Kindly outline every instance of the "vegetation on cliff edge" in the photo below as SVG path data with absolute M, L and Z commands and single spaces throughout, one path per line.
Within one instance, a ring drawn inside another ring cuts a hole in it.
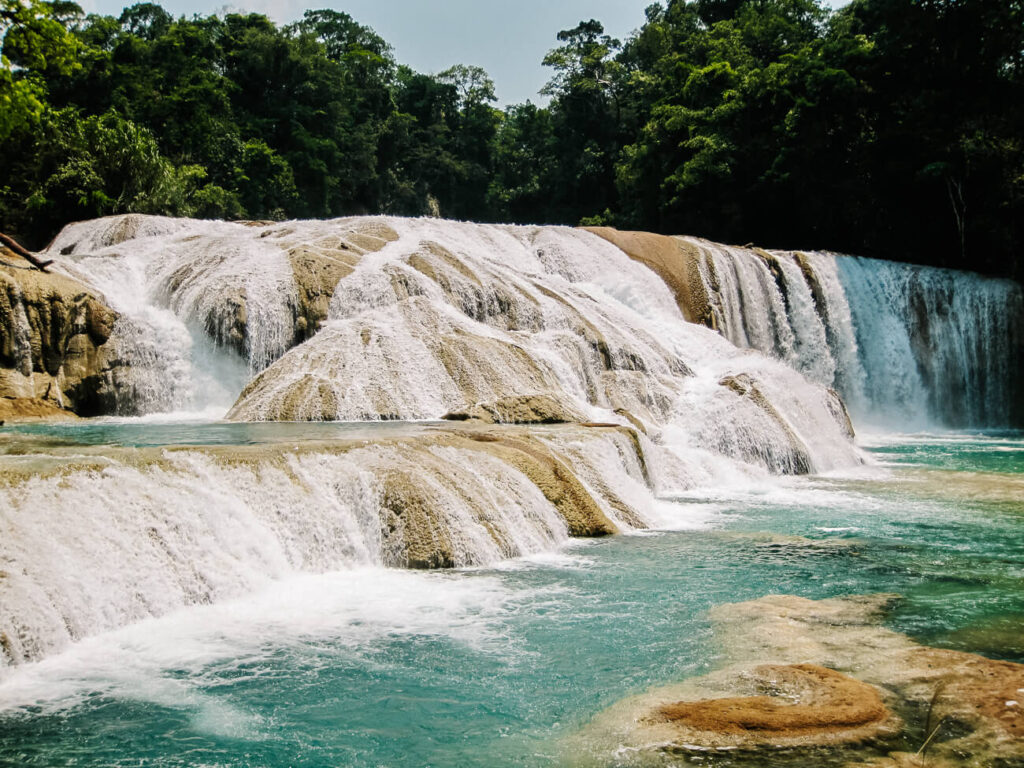
M 67 221 L 121 212 L 259 219 L 389 213 L 528 223 L 602 224 L 782 247 L 825 248 L 1021 277 L 1024 182 L 1024 0 L 856 0 L 834 12 L 814 0 L 673 0 L 648 7 L 646 23 L 623 42 L 609 37 L 595 19 L 561 32 L 544 62 L 553 69 L 547 106 L 524 103 L 498 110 L 492 81 L 479 67 L 456 65 L 438 74 L 421 74 L 396 62 L 386 41 L 341 11 L 309 11 L 297 22 L 279 27 L 264 16 L 235 14 L 174 18 L 157 4 L 134 4 L 117 18 L 86 14 L 66 0 L 0 0 L 0 227 L 40 246 Z

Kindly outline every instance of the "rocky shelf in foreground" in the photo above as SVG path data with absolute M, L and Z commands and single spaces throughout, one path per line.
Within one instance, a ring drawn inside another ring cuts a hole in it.
M 615 765 L 718 765 L 868 768 L 1006 768 L 1024 765 L 1024 666 L 957 651 L 926 647 L 880 624 L 898 596 L 885 594 L 812 600 L 785 594 L 712 608 L 711 617 L 720 652 L 721 666 L 710 674 L 625 699 L 597 716 L 571 743 L 570 752 L 580 765 Z

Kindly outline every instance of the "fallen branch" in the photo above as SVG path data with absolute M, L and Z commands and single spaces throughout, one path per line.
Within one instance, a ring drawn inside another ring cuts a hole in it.
M 12 238 L 0 232 L 0 242 L 10 250 L 25 259 L 36 268 L 43 272 L 47 272 L 47 267 L 53 263 L 53 259 L 44 261 L 40 260 L 33 254 L 18 243 Z

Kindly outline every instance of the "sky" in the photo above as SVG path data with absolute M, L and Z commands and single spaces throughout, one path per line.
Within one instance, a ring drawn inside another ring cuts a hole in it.
M 602 22 L 607 33 L 622 39 L 644 23 L 644 10 L 654 0 L 432 0 L 344 0 L 233 0 L 225 6 L 224 0 L 156 0 L 174 16 L 245 10 L 265 13 L 280 24 L 299 19 L 306 8 L 327 8 L 347 12 L 358 22 L 371 27 L 393 46 L 396 60 L 420 72 L 437 73 L 455 64 L 481 65 L 495 82 L 499 105 L 525 102 L 544 103 L 538 92 L 551 77 L 551 70 L 540 64 L 546 52 L 557 45 L 557 32 L 574 27 L 579 21 L 594 18 Z M 79 0 L 85 11 L 117 16 L 132 0 Z M 832 6 L 844 5 L 844 0 L 829 0 Z

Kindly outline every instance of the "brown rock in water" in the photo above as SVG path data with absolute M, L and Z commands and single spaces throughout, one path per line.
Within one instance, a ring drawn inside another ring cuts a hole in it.
M 456 563 L 451 538 L 447 528 L 443 525 L 437 500 L 432 497 L 420 478 L 410 472 L 392 471 L 379 478 L 384 488 L 381 500 L 381 527 L 386 550 L 390 553 L 386 565 L 418 569 L 452 568 Z
M 586 417 L 570 405 L 550 395 L 538 394 L 505 397 L 493 402 L 479 403 L 467 409 L 446 414 L 441 418 L 454 421 L 476 420 L 491 424 L 495 423 L 514 424 L 549 424 L 583 422 Z
M 773 691 L 773 695 L 710 699 L 664 705 L 657 710 L 657 715 L 674 724 L 710 734 L 741 734 L 748 739 L 771 741 L 785 738 L 828 734 L 834 736 L 850 731 L 849 736 L 864 737 L 863 729 L 883 724 L 890 716 L 876 688 L 835 671 L 814 664 L 764 665 L 755 668 L 751 673 Z
M 570 743 L 600 764 L 609 751 L 647 756 L 643 764 L 674 764 L 678 756 L 730 755 L 738 764 L 807 767 L 827 753 L 829 765 L 851 768 L 1009 768 L 1024 765 L 1024 665 L 948 650 L 925 647 L 880 624 L 897 595 L 864 595 L 815 601 L 789 595 L 774 595 L 751 601 L 717 606 L 710 612 L 723 668 L 709 674 L 626 699 L 603 712 Z
M 551 505 L 572 537 L 601 537 L 619 532 L 602 507 L 602 502 L 639 527 L 645 527 L 637 512 L 631 509 L 606 486 L 592 492 L 576 474 L 571 465 L 542 440 L 538 440 L 525 429 L 506 427 L 492 430 L 466 429 L 434 430 L 417 438 L 397 440 L 380 456 L 375 475 L 380 486 L 381 545 L 386 566 L 424 569 L 449 568 L 467 564 L 459 549 L 458 536 L 464 533 L 465 522 L 449 519 L 449 507 L 456 498 L 488 532 L 497 547 L 510 557 L 519 554 L 503 529 L 494 522 L 493 498 L 474 483 L 485 482 L 471 468 L 497 461 L 522 489 L 532 485 Z M 458 450 L 467 458 L 465 471 L 453 469 L 452 463 L 439 451 Z M 580 439 L 614 439 L 580 431 Z M 415 471 L 397 468 L 398 464 L 417 466 Z

